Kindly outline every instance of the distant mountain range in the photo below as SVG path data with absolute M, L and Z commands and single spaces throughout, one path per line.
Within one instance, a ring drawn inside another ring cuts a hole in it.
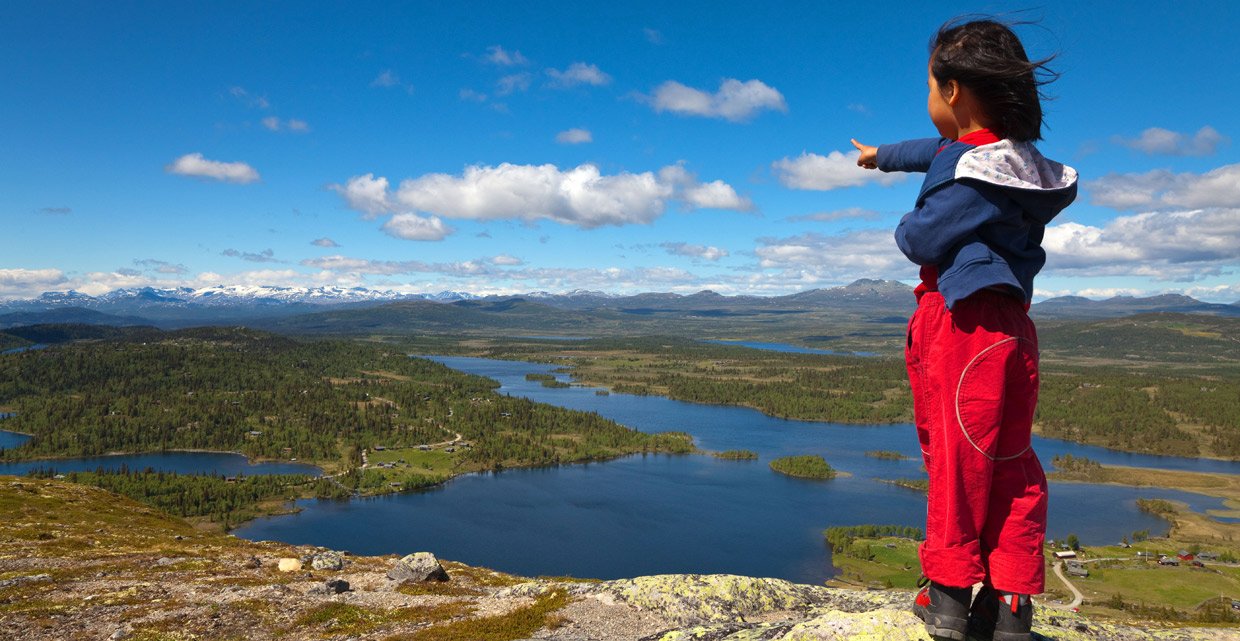
M 49 292 L 33 299 L 0 302 L 0 328 L 49 323 L 76 323 L 117 326 L 146 325 L 170 328 L 209 324 L 254 325 L 281 331 L 311 331 L 309 327 L 348 326 L 356 328 L 427 322 L 446 330 L 456 327 L 510 326 L 506 318 L 522 318 L 522 328 L 544 321 L 548 329 L 585 329 L 596 324 L 587 319 L 640 320 L 773 318 L 815 312 L 837 312 L 874 322 L 903 322 L 916 306 L 910 287 L 897 281 L 863 279 L 841 287 L 811 290 L 783 296 L 726 296 L 707 290 L 693 294 L 649 293 L 621 296 L 600 291 L 578 290 L 562 293 L 532 292 L 518 296 L 481 295 L 447 291 L 436 294 L 406 294 L 362 288 L 321 287 L 221 286 L 202 288 L 122 289 L 97 297 L 74 292 Z M 1121 296 L 1099 301 L 1074 296 L 1055 298 L 1033 305 L 1032 316 L 1047 319 L 1098 319 L 1161 311 L 1240 317 L 1240 301 L 1231 305 L 1205 303 L 1186 296 L 1164 295 L 1144 298 Z

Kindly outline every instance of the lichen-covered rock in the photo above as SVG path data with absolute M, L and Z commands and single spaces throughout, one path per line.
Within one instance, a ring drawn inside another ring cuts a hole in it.
M 847 612 L 864 612 L 884 605 L 905 607 L 912 597 L 908 594 L 891 592 L 861 593 L 793 583 L 784 580 L 728 575 L 659 575 L 607 582 L 593 588 L 608 593 L 638 608 L 654 611 L 675 624 L 690 626 L 708 623 L 741 622 L 756 616 L 779 611 L 809 613 L 813 608 L 824 607 Z M 857 595 L 866 595 L 866 599 L 859 599 Z
M 321 570 L 338 571 L 343 568 L 343 558 L 341 554 L 330 550 L 313 553 L 309 558 L 309 565 L 312 570 Z
M 862 592 L 792 584 L 782 580 L 721 575 L 665 575 L 614 581 L 591 587 L 638 607 L 653 610 L 677 626 L 642 640 L 653 641 L 927 641 L 924 625 L 910 611 L 911 592 Z M 1235 629 L 1144 629 L 1117 624 L 1091 621 L 1078 614 L 1038 607 L 1035 612 L 1034 641 L 1222 641 L 1240 638 Z
M 439 581 L 445 581 L 449 580 L 447 573 L 433 554 L 428 552 L 421 552 L 408 555 L 401 559 L 388 571 L 386 576 L 398 583 L 413 582 L 420 582 L 432 580 Z

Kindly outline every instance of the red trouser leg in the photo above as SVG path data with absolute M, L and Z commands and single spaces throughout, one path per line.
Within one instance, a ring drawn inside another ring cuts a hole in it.
M 1046 524 L 1047 487 L 1040 462 L 1030 446 L 1032 419 L 1037 397 L 1038 381 L 1036 332 L 1019 300 L 999 293 L 980 292 L 958 303 L 955 310 L 948 310 L 938 292 L 925 292 L 910 325 L 906 358 L 914 399 L 915 420 L 929 479 L 926 539 L 919 550 L 924 575 L 945 586 L 965 587 L 983 580 L 1001 590 L 1031 595 L 1044 590 L 1043 542 Z

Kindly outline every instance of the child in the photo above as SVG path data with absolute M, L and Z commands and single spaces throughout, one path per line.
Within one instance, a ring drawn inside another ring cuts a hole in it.
M 962 641 L 968 631 L 1000 641 L 1028 641 L 1033 614 L 1029 596 L 1044 591 L 1043 543 L 1046 525 L 1047 486 L 1041 465 L 1029 444 L 1038 388 L 1038 350 L 1035 329 L 1027 314 L 1034 278 L 1046 260 L 1041 244 L 1045 224 L 1076 198 L 1077 171 L 1043 158 L 1031 143 L 1041 138 L 1042 115 L 1036 71 L 1045 71 L 1044 60 L 1030 63 L 1018 38 L 1007 26 L 991 20 L 949 23 L 940 28 L 932 44 L 929 65 L 928 115 L 942 137 L 871 147 L 854 141 L 862 168 L 927 173 L 913 211 L 904 216 L 895 233 L 898 246 L 921 270 L 917 309 L 908 327 L 906 359 L 914 400 L 915 422 L 929 478 L 926 538 L 919 551 L 923 573 L 930 582 L 915 597 L 914 610 L 933 637 Z M 972 585 L 984 584 L 971 603 Z

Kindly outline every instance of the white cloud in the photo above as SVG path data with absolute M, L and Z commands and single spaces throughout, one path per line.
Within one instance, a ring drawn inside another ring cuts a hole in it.
M 437 216 L 424 216 L 408 213 L 395 214 L 380 229 L 391 236 L 407 240 L 424 241 L 441 241 L 456 230 L 447 225 Z
M 260 181 L 260 177 L 257 171 L 249 165 L 243 162 L 223 162 L 204 159 L 201 153 L 191 153 L 178 158 L 172 163 L 164 167 L 165 172 L 175 174 L 242 184 Z
M 485 102 L 489 96 L 485 94 L 477 92 L 471 89 L 460 89 L 459 95 L 461 100 L 466 100 L 478 102 Z
M 751 211 L 754 204 L 721 180 L 702 184 L 680 164 L 665 167 L 656 173 L 602 175 L 597 167 L 587 164 L 563 171 L 553 165 L 516 165 L 505 163 L 498 166 L 469 166 L 458 176 L 436 173 L 404 180 L 393 193 L 386 178 L 368 174 L 352 177 L 344 184 L 327 186 L 341 195 L 349 208 L 364 213 L 363 219 L 372 220 L 384 214 L 397 214 L 381 227 L 388 235 L 413 240 L 440 240 L 454 231 L 440 219 L 519 220 L 530 224 L 543 219 L 588 230 L 608 225 L 649 224 L 663 214 L 669 202 L 678 202 L 685 211 L 700 208 Z
M 678 191 L 675 198 L 689 208 L 696 207 L 701 208 L 735 210 L 745 212 L 752 211 L 754 207 L 750 199 L 740 197 L 732 187 L 719 179 L 709 183 L 698 183 L 696 175 L 686 171 L 683 162 L 665 167 L 658 172 L 660 180 L 667 184 L 675 186 Z
M 650 28 L 643 28 L 643 32 L 647 41 L 656 45 L 661 45 L 665 43 L 665 39 L 663 35 L 660 31 Z
M 320 247 L 339 247 L 340 245 L 331 239 L 327 237 L 323 237 L 315 240 L 311 242 L 312 245 Z
M 506 254 L 502 254 L 494 257 L 490 260 L 493 264 L 501 266 L 520 266 L 524 264 L 524 261 L 516 257 Z
M 806 233 L 788 238 L 760 238 L 756 241 L 764 246 L 756 247 L 753 254 L 760 260 L 759 266 L 764 269 L 783 268 L 812 271 L 816 278 L 838 281 L 864 277 L 879 278 L 901 278 L 915 275 L 917 270 L 897 248 L 890 229 L 865 229 L 831 236 L 814 233 Z
M 856 162 L 860 152 L 855 150 L 850 152 L 832 151 L 826 156 L 805 152 L 795 159 L 785 158 L 772 163 L 772 169 L 781 184 L 793 189 L 828 191 L 839 188 L 861 186 L 868 182 L 874 182 L 886 186 L 905 180 L 908 174 L 898 172 L 888 173 L 876 170 L 868 170 L 857 166 Z
M 1145 276 L 1159 280 L 1191 281 L 1205 276 L 1221 274 L 1224 267 L 1240 263 L 1240 209 L 1207 209 L 1190 211 L 1154 212 L 1118 217 L 1099 227 L 1070 222 L 1047 227 L 1042 244 L 1048 255 L 1047 271 L 1057 273 L 1079 272 L 1091 275 Z
M 1084 187 L 1089 191 L 1091 204 L 1122 210 L 1223 207 L 1228 208 L 1240 208 L 1240 163 L 1219 167 L 1204 174 L 1186 173 L 1177 174 L 1165 169 L 1154 170 L 1143 174 L 1120 174 L 1112 173 L 1095 180 L 1084 182 Z
M 658 112 L 669 111 L 680 114 L 726 119 L 733 122 L 749 120 L 762 110 L 773 110 L 787 112 L 788 108 L 784 98 L 780 92 L 756 79 L 744 82 L 734 79 L 724 79 L 715 94 L 690 87 L 670 80 L 655 88 L 652 95 L 644 98 Z
M 499 96 L 503 96 L 508 95 L 517 91 L 524 91 L 528 89 L 532 79 L 532 75 L 528 72 L 522 72 L 500 78 L 497 82 L 495 94 Z
M 545 219 L 589 229 L 607 225 L 648 224 L 664 213 L 664 200 L 671 196 L 672 188 L 659 182 L 652 173 L 603 176 L 594 165 L 583 165 L 562 172 L 553 165 L 514 165 L 505 163 L 495 167 L 485 166 L 468 166 L 462 175 L 430 174 L 403 181 L 394 198 L 407 209 L 455 219 L 518 219 L 528 221 Z
M 1129 139 L 1118 135 L 1112 137 L 1111 141 L 1116 144 L 1144 152 L 1148 155 L 1161 154 L 1180 156 L 1200 156 L 1213 155 L 1219 146 L 1229 140 L 1212 127 L 1206 125 L 1191 136 L 1157 127 L 1144 130 L 1139 137 Z
M 528 59 L 523 56 L 518 49 L 508 53 L 501 45 L 496 45 L 487 48 L 488 53 L 482 56 L 482 60 L 501 66 L 510 66 L 529 63 Z
M 793 221 L 803 221 L 836 222 L 843 220 L 877 220 L 881 218 L 879 212 L 859 207 L 851 207 L 832 211 L 825 211 L 807 215 L 790 217 L 784 220 Z
M 32 269 L 0 269 L 0 298 L 23 298 L 35 296 L 60 285 L 67 281 L 62 271 L 57 269 L 41 269 L 33 270 Z
M 393 73 L 390 69 L 382 71 L 370 84 L 369 87 L 390 87 L 399 86 L 401 83 L 399 77 Z
M 279 131 L 283 128 L 285 130 L 298 133 L 305 133 L 309 131 L 308 123 L 301 120 L 293 119 L 283 122 L 277 117 L 273 116 L 262 118 L 261 123 L 266 129 L 273 131 Z
M 563 71 L 549 68 L 545 72 L 551 79 L 547 86 L 558 88 L 567 88 L 584 84 L 596 86 L 606 85 L 611 81 L 611 77 L 602 71 L 595 65 L 582 62 L 575 62 Z
M 558 133 L 555 138 L 556 142 L 563 144 L 577 144 L 593 142 L 592 135 L 590 131 L 578 128 L 573 128 Z
M 367 220 L 371 220 L 381 214 L 393 212 L 393 206 L 388 199 L 388 180 L 384 177 L 374 178 L 372 173 L 359 176 L 355 176 L 349 179 L 344 186 L 338 185 L 329 185 L 329 189 L 335 191 L 343 197 L 351 209 L 364 213 Z
M 666 249 L 668 254 L 673 255 L 685 256 L 702 260 L 716 261 L 729 255 L 727 251 L 718 247 L 688 244 L 681 242 L 670 242 L 663 243 L 659 246 Z

